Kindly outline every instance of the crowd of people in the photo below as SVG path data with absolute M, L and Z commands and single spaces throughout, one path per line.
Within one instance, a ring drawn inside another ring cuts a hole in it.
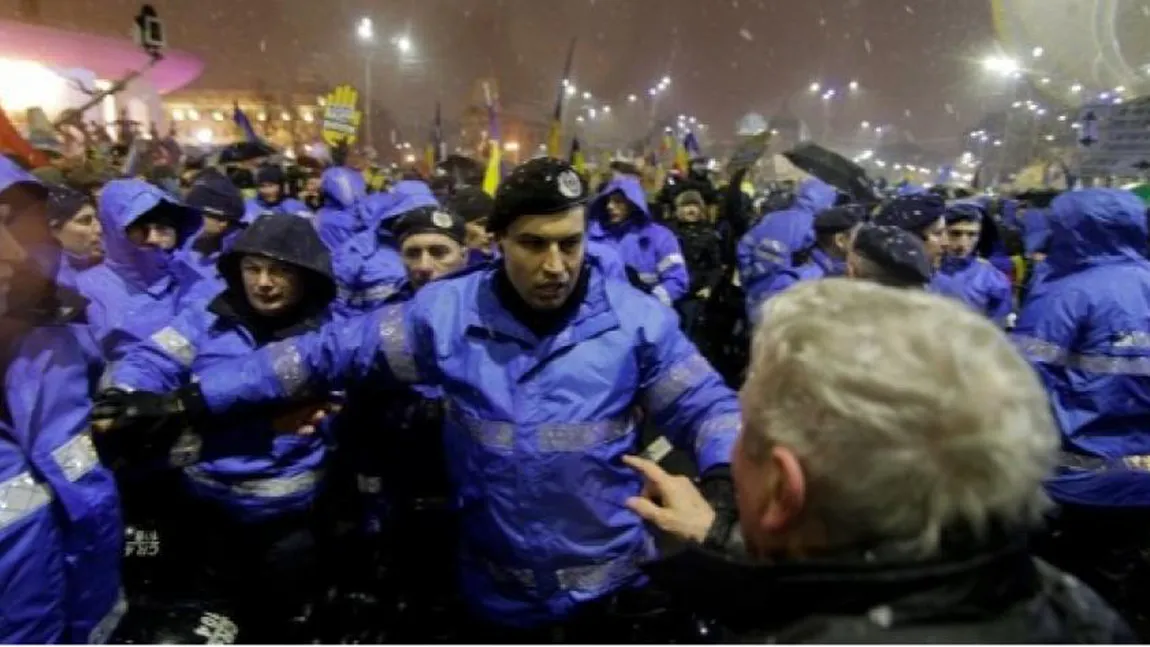
M 174 184 L 144 177 L 71 178 L 27 169 L 16 158 L 0 157 L 0 310 L 5 376 L 0 448 L 0 638 L 5 643 L 458 642 L 1132 642 L 1150 637 L 1145 591 L 1150 590 L 1150 270 L 1146 205 L 1128 191 L 1106 188 L 991 196 L 906 186 L 864 198 L 826 177 L 758 187 L 748 166 L 717 179 L 701 159 L 652 192 L 629 162 L 588 178 L 565 161 L 543 157 L 515 166 L 491 195 L 460 177 L 405 172 L 380 184 L 346 163 L 298 176 L 266 158 L 234 167 L 190 163 Z

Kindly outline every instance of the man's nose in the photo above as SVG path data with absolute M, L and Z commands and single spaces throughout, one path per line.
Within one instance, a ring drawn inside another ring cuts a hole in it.
M 152 246 L 161 247 L 163 243 L 163 239 L 159 228 L 153 226 L 147 228 L 147 235 L 145 243 Z
M 562 273 L 565 269 L 562 255 L 559 250 L 557 245 L 553 245 L 547 250 L 542 267 L 546 271 L 552 273 Z

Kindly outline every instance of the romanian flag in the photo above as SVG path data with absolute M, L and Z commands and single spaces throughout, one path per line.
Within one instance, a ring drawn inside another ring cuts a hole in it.
M 675 150 L 675 154 L 673 167 L 682 173 L 686 173 L 689 167 L 689 155 L 686 146 L 686 140 L 677 143 Z
M 7 117 L 2 108 L 0 108 L 0 153 L 11 153 L 23 158 L 25 162 L 34 168 L 47 165 L 49 160 L 46 154 L 32 146 L 19 132 Z
M 569 48 L 554 110 L 547 138 L 547 155 L 554 158 L 560 158 L 561 154 L 562 124 L 562 111 L 565 94 L 569 82 L 575 49 L 576 39 L 572 39 Z
M 572 138 L 569 155 L 569 162 L 581 176 L 586 174 L 586 160 L 579 141 L 578 137 Z
M 501 178 L 501 139 L 499 130 L 498 117 L 494 98 L 491 93 L 488 85 L 484 84 L 485 97 L 489 120 L 489 152 L 486 170 L 483 183 L 483 191 L 494 197 Z
M 437 165 L 443 161 L 446 156 L 444 149 L 445 148 L 442 133 L 441 108 L 440 104 L 437 100 L 436 104 L 435 117 L 430 141 L 425 151 L 425 159 L 426 173 L 429 177 L 434 174 Z

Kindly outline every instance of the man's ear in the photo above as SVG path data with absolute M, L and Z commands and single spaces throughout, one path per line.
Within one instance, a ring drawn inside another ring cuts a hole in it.
M 772 464 L 771 470 L 774 475 L 768 502 L 759 521 L 762 530 L 771 534 L 782 534 L 790 530 L 800 515 L 805 504 L 806 487 L 805 478 L 799 460 L 792 451 L 785 447 L 777 445 L 771 449 L 770 460 Z

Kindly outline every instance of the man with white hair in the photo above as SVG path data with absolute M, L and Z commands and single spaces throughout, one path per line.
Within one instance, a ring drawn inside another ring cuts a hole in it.
M 894 289 L 869 282 L 829 279 L 801 284 L 767 302 L 755 334 L 748 376 L 740 394 L 743 426 L 731 458 L 744 554 L 736 558 L 712 524 L 715 514 L 686 478 L 667 475 L 655 463 L 632 457 L 624 459 L 648 479 L 643 493 L 626 504 L 649 522 L 696 545 L 647 569 L 655 582 L 680 595 L 693 610 L 715 619 L 727 639 L 825 643 L 890 642 L 994 643 L 1133 641 L 1127 626 L 1095 593 L 1074 579 L 1030 557 L 1025 539 L 1046 507 L 1041 481 L 1053 465 L 1058 438 L 1044 393 L 1033 371 L 994 324 L 955 301 L 921 291 Z

